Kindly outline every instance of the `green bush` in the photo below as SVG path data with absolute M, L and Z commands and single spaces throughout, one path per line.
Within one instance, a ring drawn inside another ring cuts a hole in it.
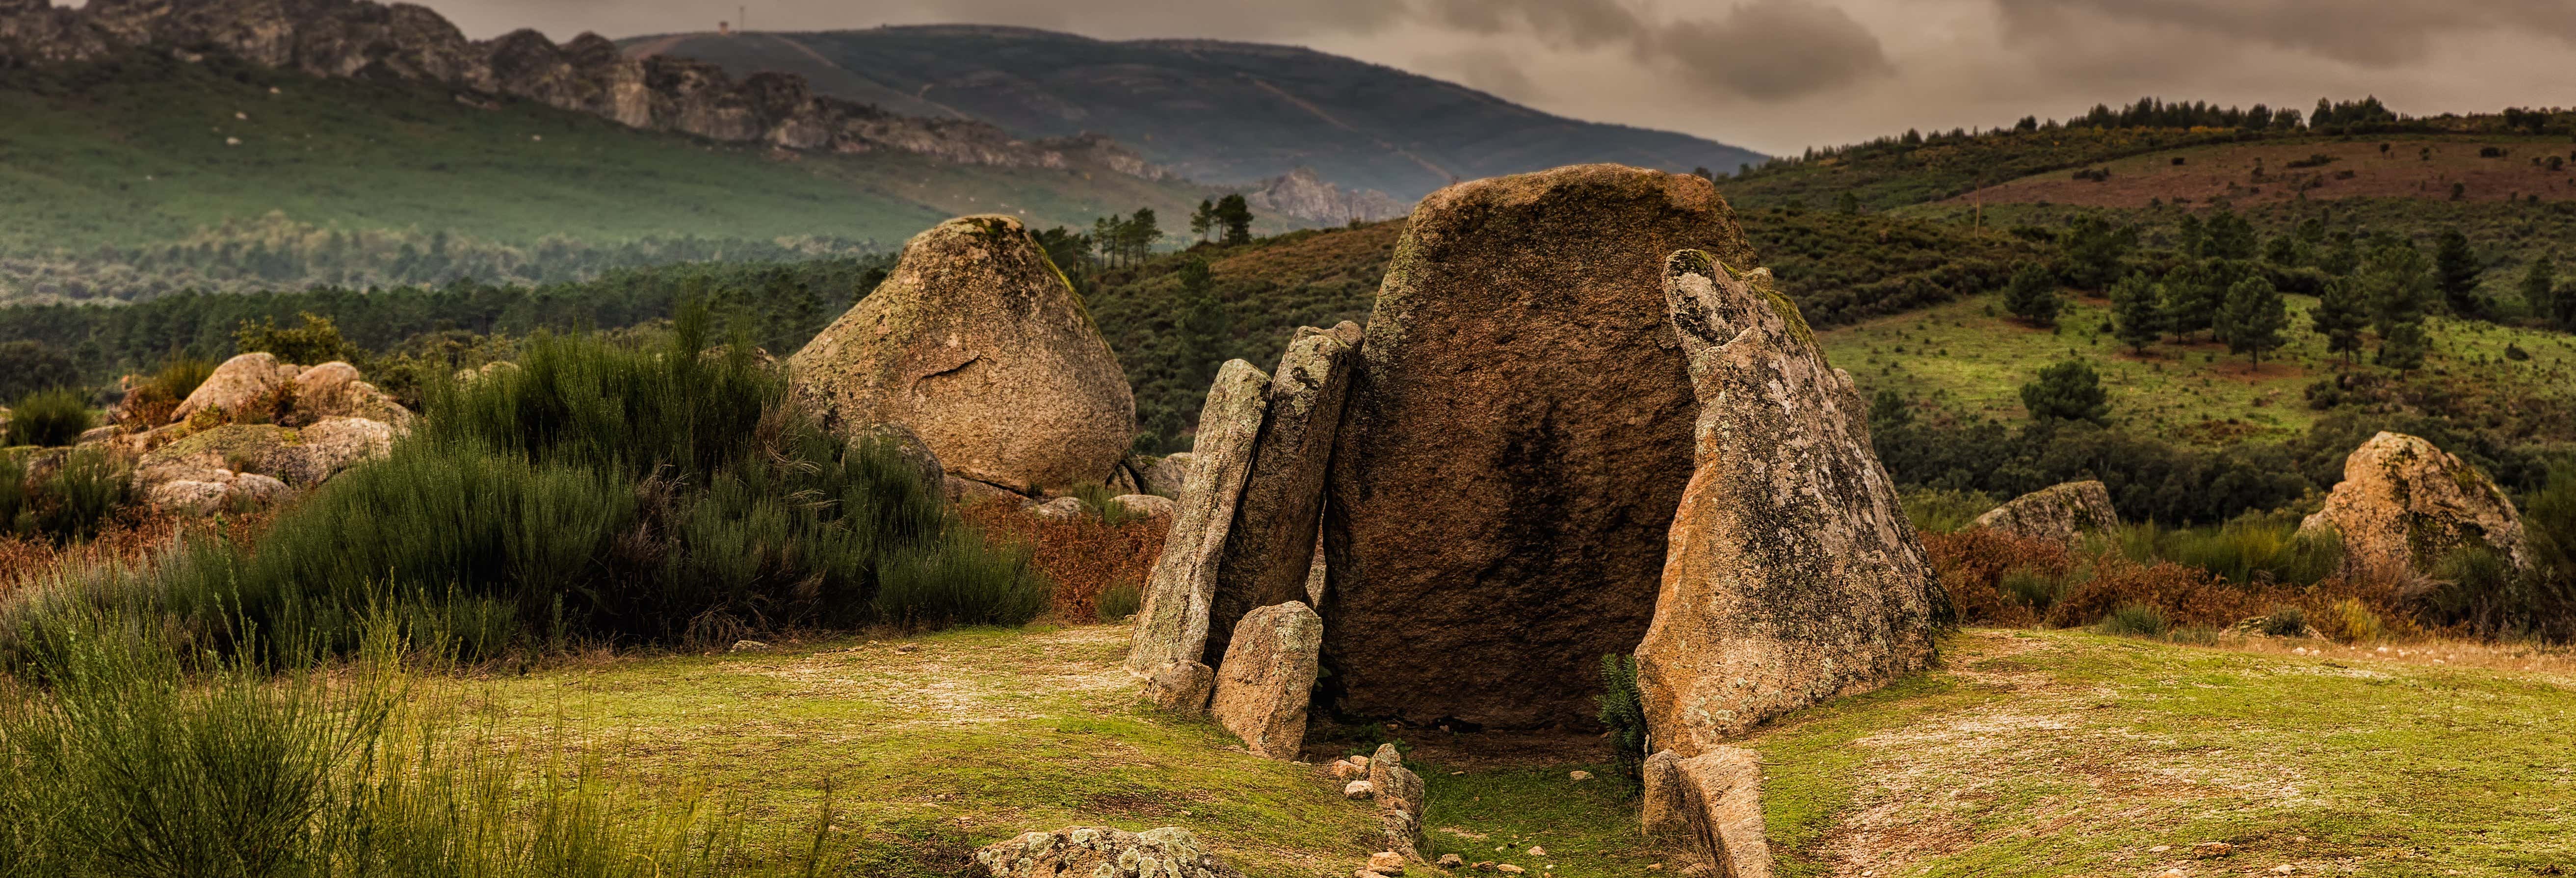
M 707 349 L 708 310 L 695 307 L 653 346 L 629 346 L 581 335 L 531 338 L 518 366 L 465 384 L 438 381 L 415 431 L 388 458 L 343 472 L 275 520 L 256 545 L 192 550 L 162 569 L 165 607 L 219 644 L 240 644 L 253 631 L 280 657 L 355 650 L 370 618 L 394 619 L 408 636 L 446 638 L 471 659 L 519 646 L 549 648 L 573 641 L 721 644 L 750 633 L 795 625 L 848 626 L 880 618 L 914 625 L 1023 623 L 1045 608 L 1049 588 L 1018 550 L 989 546 L 951 519 L 937 492 L 891 446 L 843 441 L 789 402 L 784 376 L 740 347 Z
M 1045 578 L 1031 567 L 1028 551 L 1016 546 L 986 544 L 979 536 L 963 535 L 895 559 L 882 573 L 874 603 L 880 618 L 910 627 L 937 627 L 951 625 L 1022 625 L 1046 610 L 1051 590 Z
M 2171 627 L 2168 617 L 2161 609 L 2143 604 L 2126 604 L 2115 609 L 2101 620 L 2097 627 L 2102 633 L 2119 636 L 2150 637 L 2163 637 Z
M 2064 592 L 2065 585 L 2060 579 L 2026 566 L 2017 566 L 2004 571 L 1998 584 L 1998 590 L 2044 616 Z
M 2116 537 L 2121 551 L 2128 559 L 2144 563 L 2167 561 L 2205 569 L 2226 580 L 2243 585 L 2272 584 L 2312 585 L 2339 572 L 2344 555 L 2340 538 L 2331 532 L 2301 534 L 2294 522 L 2263 515 L 2247 515 L 2216 528 L 2163 528 L 2151 523 L 2127 526 Z
M 2259 630 L 2266 635 L 2278 637 L 2292 637 L 2303 636 L 2310 628 L 2305 611 L 2301 608 L 2293 605 L 2282 605 L 2274 608 L 2264 619 Z
M 59 387 L 32 393 L 18 399 L 9 412 L 4 441 L 8 446 L 40 446 L 49 447 L 69 445 L 94 424 L 87 398 L 77 391 Z
M 1624 780 L 1632 784 L 1642 784 L 1642 764 L 1647 743 L 1647 729 L 1637 675 L 1637 663 L 1633 656 L 1617 654 L 1603 655 L 1601 670 L 1604 693 L 1597 697 L 1599 721 L 1608 727 L 1614 757 Z
M 1901 505 L 1910 521 L 1918 531 L 1930 533 L 1949 533 L 1966 529 L 1979 516 L 1999 505 L 1992 496 L 1978 491 L 1919 488 L 1900 493 Z
M 1122 579 L 1108 586 L 1095 598 L 1095 611 L 1099 620 L 1105 623 L 1118 623 L 1140 612 L 1142 603 L 1142 588 L 1131 580 Z
M 126 465 L 100 449 L 73 449 L 46 467 L 33 467 L 27 454 L 0 453 L 0 532 L 23 536 L 40 536 L 56 540 L 83 539 L 96 534 L 109 520 L 138 501 Z M 41 468 L 43 476 L 33 474 Z

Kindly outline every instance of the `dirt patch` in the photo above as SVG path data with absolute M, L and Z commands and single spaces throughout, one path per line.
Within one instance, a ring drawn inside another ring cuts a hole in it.
M 905 715 L 889 721 L 898 726 L 975 726 L 1058 714 L 1053 703 L 1065 698 L 1114 697 L 1138 684 L 1120 665 L 1129 629 L 1124 626 L 1075 626 L 1019 638 L 1004 645 L 967 645 L 939 641 L 891 643 L 873 641 L 846 648 L 810 653 L 756 669 L 756 673 L 791 684 L 784 697 L 859 700 L 886 705 Z
M 2364 197 L 2452 198 L 2455 184 L 2461 201 L 2501 201 L 2537 197 L 2544 201 L 2576 200 L 2576 157 L 2567 143 L 2536 140 L 2478 140 L 2417 137 L 2336 141 L 2284 141 L 2183 149 L 2099 163 L 2088 168 L 2109 171 L 2107 178 L 2077 177 L 2073 171 L 2055 171 L 1980 189 L 1942 202 L 1947 204 L 2042 203 L 2102 207 L 2143 207 L 2160 200 L 2181 204 L 2202 204 L 2221 199 L 2238 206 L 2262 203 Z M 2548 161 L 2553 156 L 2562 160 L 2554 170 Z

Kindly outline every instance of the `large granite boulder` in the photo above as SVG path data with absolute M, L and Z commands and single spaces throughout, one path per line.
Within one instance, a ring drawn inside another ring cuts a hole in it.
M 973 862 L 993 878 L 1241 878 L 1241 873 L 1223 864 L 1187 829 L 1168 827 L 1133 833 L 1108 827 L 1077 827 L 1051 832 L 1031 832 L 986 846 L 975 853 Z
M 1146 585 L 1126 667 L 1136 675 L 1153 677 L 1177 662 L 1202 663 L 1210 628 L 1210 608 L 1216 586 L 1218 562 L 1254 458 L 1270 377 L 1243 360 L 1231 360 L 1221 367 L 1202 406 L 1193 452 L 1193 464 L 1160 555 Z
M 1639 687 L 1652 741 L 1688 759 L 1773 716 L 1921 668 L 1933 658 L 1935 629 L 1948 604 L 1866 430 L 1867 405 L 1846 374 L 1831 367 L 1794 305 L 1775 291 L 1768 270 L 1739 271 L 1709 254 L 1687 250 L 1672 255 L 1666 279 L 1670 313 L 1700 404 L 1695 426 L 1697 465 L 1670 529 L 1670 545 L 1653 623 L 1636 649 Z
M 1313 686 L 1317 678 L 1323 620 L 1303 602 L 1292 601 L 1256 609 L 1241 618 L 1217 669 L 1211 713 L 1219 724 L 1242 739 L 1253 754 L 1272 759 L 1295 760 L 1302 749 Z
M 287 398 L 303 370 L 292 365 L 280 363 L 274 355 L 266 352 L 253 352 L 234 356 L 221 364 L 178 405 L 172 416 L 173 422 L 184 422 L 201 410 L 215 409 L 229 416 L 240 416 L 255 407 Z
M 1178 499 L 1183 492 L 1194 467 L 1195 455 L 1190 452 L 1179 452 L 1158 458 L 1131 458 L 1129 465 L 1139 474 L 1139 487 L 1142 492 Z
M 2079 544 L 2084 533 L 2105 533 L 2117 530 L 2120 521 L 2106 486 L 2097 479 L 2060 484 L 2025 494 L 1979 516 L 1973 525 L 2026 538 L 2040 538 L 2071 545 Z
M 1726 203 L 1706 179 L 1610 165 L 1588 165 L 1458 184 L 1425 198 L 1401 238 L 1369 322 L 1331 466 L 1326 521 L 1325 658 L 1343 713 L 1426 722 L 1452 718 L 1495 728 L 1593 724 L 1600 657 L 1634 649 L 1653 612 L 1667 529 L 1691 473 L 1692 390 L 1661 303 L 1663 258 L 1678 248 L 1700 248 L 1743 262 L 1751 252 Z
M 1218 563 L 1216 588 L 1212 595 L 1206 661 L 1213 665 L 1232 642 L 1235 622 L 1256 608 L 1305 600 L 1324 494 L 1324 481 L 1346 394 L 1354 351 L 1351 346 L 1328 333 L 1302 333 L 1292 342 L 1272 376 L 1254 458 Z
M 138 460 L 134 475 L 137 486 L 149 495 L 164 483 L 183 481 L 231 485 L 240 474 L 262 474 L 294 487 L 311 487 L 358 463 L 388 455 L 398 432 L 389 424 L 366 419 L 334 417 L 298 429 L 269 424 L 226 424 L 197 431 L 147 451 Z M 189 489 L 172 489 L 172 498 L 183 497 Z
M 951 219 L 911 239 L 890 277 L 787 361 L 795 391 L 838 430 L 853 433 L 887 422 L 904 424 L 921 437 L 950 474 L 1026 493 L 1106 484 L 1133 441 L 1133 401 L 1122 370 L 1071 287 L 1018 220 L 1003 215 Z
M 2481 546 L 2493 550 L 2517 567 L 2528 566 L 2523 527 L 2514 504 L 2492 480 L 2469 464 L 2418 437 L 2382 431 L 2363 444 L 2347 457 L 2343 480 L 2335 486 L 2322 509 L 2302 522 L 2303 534 L 2331 529 L 2342 537 L 2348 565 L 2370 574 L 2400 578 L 2429 572 L 2448 552 Z
M 359 418 L 386 423 L 398 430 L 407 430 L 413 414 L 375 386 L 362 380 L 359 371 L 346 362 L 332 361 L 301 370 L 293 380 L 295 423 L 311 423 L 327 418 Z

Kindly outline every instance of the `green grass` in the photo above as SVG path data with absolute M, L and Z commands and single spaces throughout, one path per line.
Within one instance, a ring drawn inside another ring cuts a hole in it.
M 0 220 L 0 252 L 39 253 L 164 242 L 281 212 L 287 220 L 329 228 L 439 231 L 522 245 L 550 237 L 620 242 L 648 236 L 763 239 L 784 236 L 831 236 L 895 246 L 940 219 L 964 213 L 1016 212 L 1038 225 L 1087 225 L 1093 217 L 1149 205 L 1166 217 L 1185 216 L 1202 194 L 1185 183 L 1156 183 L 1117 174 L 951 165 L 904 153 L 778 156 L 765 149 L 636 131 L 605 120 L 515 100 L 487 110 L 459 103 L 446 87 L 403 82 L 319 78 L 213 59 L 192 65 L 155 56 L 127 58 L 120 65 L 0 74 L 0 117 L 13 121 L 0 136 L 0 201 L 19 207 Z
M 2257 871 L 2288 863 L 2300 872 L 2414 876 L 2530 874 L 2576 866 L 2576 783 L 2564 755 L 2576 742 L 2563 718 L 2576 704 L 2576 687 L 2562 674 L 2478 670 L 2355 658 L 2331 659 L 2199 649 L 2072 632 L 1970 631 L 1951 641 L 1944 671 L 1789 717 L 1751 741 L 1766 762 L 1765 813 L 1785 874 L 1980 875 L 2148 874 L 2179 864 L 2190 874 Z M 2234 855 L 2193 865 L 2190 847 L 2205 840 L 2232 843 Z
M 1850 371 L 1865 395 L 1886 387 L 1971 414 L 2016 421 L 2026 417 L 2017 390 L 2045 366 L 2072 357 L 2090 360 L 2110 395 L 2113 420 L 2135 428 L 2152 428 L 2183 441 L 2217 442 L 2255 435 L 2282 436 L 2307 429 L 2322 414 L 2308 407 L 2305 388 L 2337 370 L 2320 337 L 2308 331 L 2306 312 L 2316 305 L 2312 297 L 2290 296 L 2290 343 L 2256 368 L 2218 344 L 2161 342 L 2139 357 L 2101 328 L 2110 316 L 2106 300 L 2071 298 L 2056 331 L 2027 327 L 2004 315 L 1997 293 L 1819 333 L 1832 364 Z M 2423 373 L 2429 378 L 2518 387 L 2565 400 L 2576 385 L 2576 335 L 2435 318 L 2430 321 L 2435 350 Z M 2509 343 L 2531 353 L 2531 360 L 2509 361 L 2503 356 Z

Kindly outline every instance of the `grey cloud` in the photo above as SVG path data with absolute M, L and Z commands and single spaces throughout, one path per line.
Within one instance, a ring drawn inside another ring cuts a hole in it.
M 1665 55 L 1703 82 L 1761 101 L 1793 99 L 1894 72 L 1877 37 L 1842 9 L 1787 0 L 1758 0 L 1737 8 L 1723 21 L 1681 21 L 1667 27 L 1657 42 Z
M 2207 53 L 2194 39 L 2259 45 L 2304 52 L 2365 68 L 2386 68 L 2421 62 L 2433 53 L 2437 39 L 2456 35 L 2511 30 L 2576 42 L 2576 10 L 2563 0 L 2366 0 L 2366 8 L 2356 9 L 2352 0 L 1995 0 L 2008 30 L 2032 39 L 2083 38 L 2085 29 L 2111 25 L 2147 26 L 2169 34 L 2161 47 L 2178 60 Z

